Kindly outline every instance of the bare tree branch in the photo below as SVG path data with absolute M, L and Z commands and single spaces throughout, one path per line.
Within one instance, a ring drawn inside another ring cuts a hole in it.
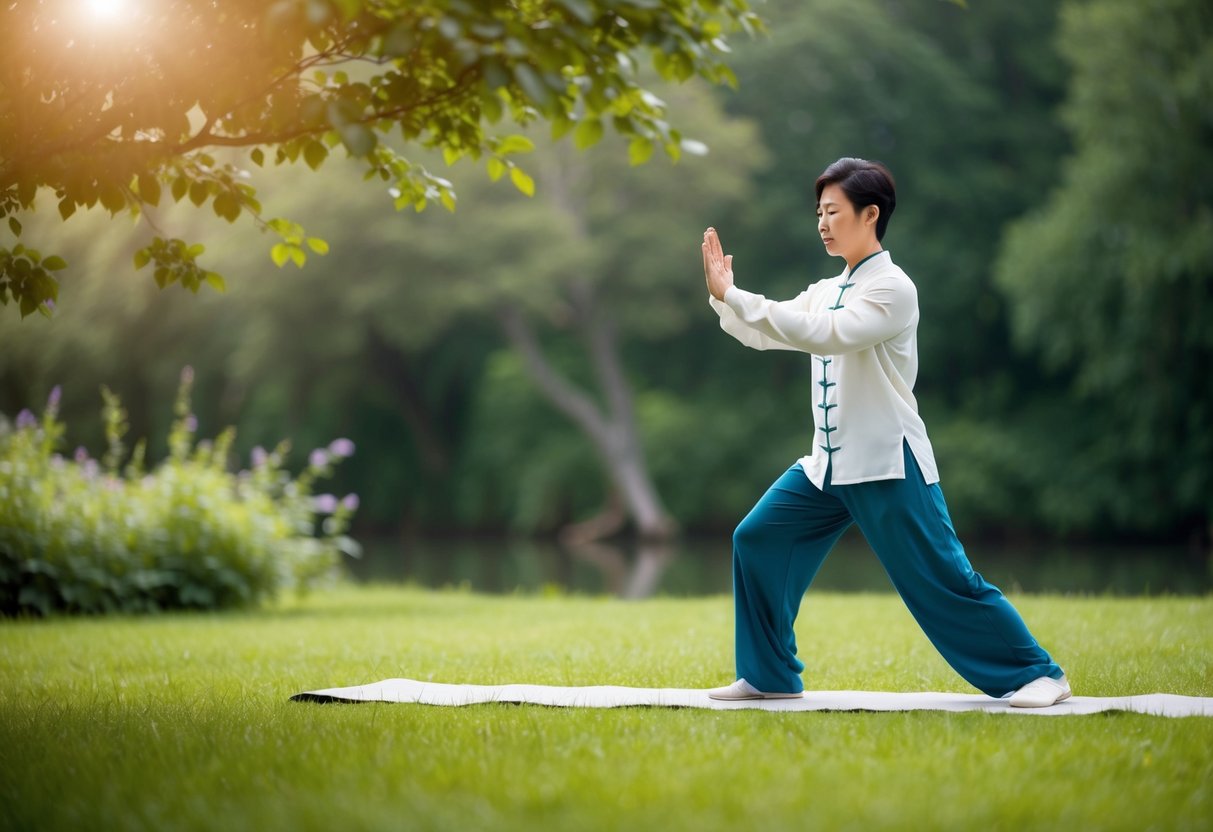
M 611 453 L 613 430 L 591 398 L 561 375 L 548 361 L 532 329 L 519 309 L 515 305 L 506 304 L 499 310 L 498 318 L 508 341 L 519 353 L 530 376 L 555 406 L 578 425 L 607 454 Z

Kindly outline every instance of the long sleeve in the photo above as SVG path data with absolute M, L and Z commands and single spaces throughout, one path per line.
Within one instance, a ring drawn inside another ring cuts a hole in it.
M 897 335 L 915 322 L 918 308 L 916 291 L 911 281 L 893 276 L 872 277 L 847 296 L 845 304 L 818 312 L 810 312 L 803 300 L 805 293 L 790 301 L 776 302 L 734 286 L 725 291 L 724 305 L 735 315 L 731 321 L 721 312 L 721 327 L 748 346 L 760 349 L 779 348 L 800 350 L 819 355 L 841 355 L 872 347 Z M 748 329 L 753 335 L 732 331 L 738 326 Z
M 721 329 L 736 339 L 747 347 L 758 350 L 798 350 L 799 348 L 772 338 L 753 328 L 742 321 L 728 304 L 713 297 L 709 296 L 709 303 L 719 316 Z

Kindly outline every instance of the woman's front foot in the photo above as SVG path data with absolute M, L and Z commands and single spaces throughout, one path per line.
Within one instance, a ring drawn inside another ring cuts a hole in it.
M 710 699 L 728 701 L 803 698 L 803 692 L 789 693 L 777 693 L 760 691 L 751 685 L 743 678 L 739 678 L 733 684 L 723 687 L 711 689 L 707 693 Z
M 1031 708 L 1049 707 L 1070 697 L 1071 689 L 1064 674 L 1059 680 L 1046 676 L 1042 676 L 1018 689 L 1009 698 L 1010 707 Z

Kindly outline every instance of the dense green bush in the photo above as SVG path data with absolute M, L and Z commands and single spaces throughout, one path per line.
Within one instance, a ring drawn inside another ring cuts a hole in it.
M 57 417 L 60 390 L 53 391 L 41 420 L 24 410 L 13 424 L 0 415 L 0 611 L 4 614 L 71 612 L 149 611 L 181 608 L 214 609 L 253 603 L 286 588 L 303 589 L 333 575 L 342 552 L 357 555 L 357 544 L 343 533 L 358 503 L 358 496 L 311 495 L 315 479 L 331 474 L 333 465 L 353 453 L 353 443 L 343 438 L 312 452 L 302 473 L 294 477 L 282 468 L 289 444 L 283 442 L 272 452 L 254 449 L 251 468 L 232 474 L 227 468 L 234 432 L 230 428 L 213 441 L 196 441 L 197 423 L 188 404 L 193 371 L 186 367 L 179 387 L 167 458 L 151 472 L 144 472 L 145 443 L 141 440 L 128 457 L 123 441 L 127 418 L 116 396 L 103 388 L 107 451 L 99 461 L 80 447 L 70 460 L 55 452 L 65 430 Z

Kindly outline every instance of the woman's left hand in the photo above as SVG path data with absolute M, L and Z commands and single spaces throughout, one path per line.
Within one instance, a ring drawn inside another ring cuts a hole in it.
M 702 247 L 705 276 L 708 290 L 712 297 L 723 301 L 725 293 L 729 287 L 733 285 L 732 255 L 724 255 L 718 235 L 714 228 L 709 228 L 705 231 Z

